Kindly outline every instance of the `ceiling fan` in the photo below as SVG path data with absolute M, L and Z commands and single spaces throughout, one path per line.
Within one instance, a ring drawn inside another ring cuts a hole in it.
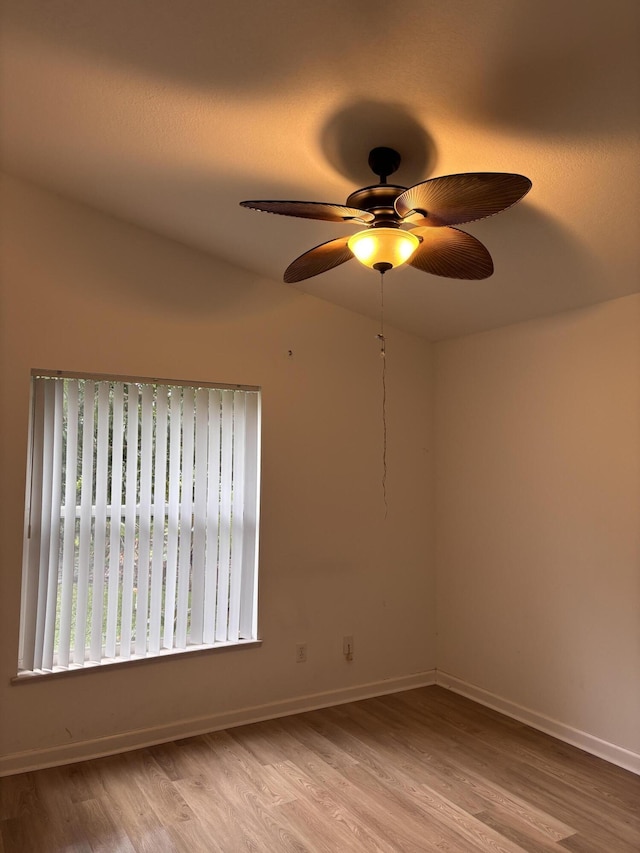
M 387 182 L 387 178 L 397 170 L 401 161 L 400 154 L 392 148 L 376 147 L 369 153 L 368 163 L 380 183 L 359 189 L 350 194 L 345 205 L 318 202 L 253 200 L 239 202 L 244 207 L 265 212 L 325 221 L 353 223 L 367 227 L 355 234 L 325 242 L 302 254 L 287 267 L 284 276 L 285 283 L 295 283 L 332 269 L 355 257 L 365 265 L 383 273 L 405 262 L 421 271 L 446 277 L 471 280 L 488 278 L 494 270 L 490 254 L 481 242 L 469 234 L 452 226 L 494 215 L 520 201 L 532 186 L 531 180 L 521 175 L 508 173 L 466 173 L 433 178 L 407 188 Z

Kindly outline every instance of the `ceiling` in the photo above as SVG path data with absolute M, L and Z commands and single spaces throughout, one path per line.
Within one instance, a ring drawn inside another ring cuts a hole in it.
M 391 3 L 386 0 L 234 0 L 230 3 L 190 0 L 5 0 L 3 11 L 3 160 L 6 171 L 279 282 L 290 260 L 318 243 L 357 230 L 351 226 L 260 214 L 237 206 L 242 199 L 293 199 L 344 202 L 351 190 L 377 181 L 366 165 L 369 149 L 382 145 L 398 148 L 404 160 L 393 181 L 406 186 L 436 175 L 473 171 L 519 172 L 533 180 L 533 189 L 521 204 L 497 216 L 464 227 L 487 245 L 497 268 L 492 278 L 475 283 L 442 279 L 405 267 L 385 275 L 385 321 L 433 340 L 487 329 L 640 291 L 639 250 L 640 4 L 634 0 L 462 0 Z M 300 289 L 374 318 L 379 315 L 379 279 L 355 261 L 299 284 Z

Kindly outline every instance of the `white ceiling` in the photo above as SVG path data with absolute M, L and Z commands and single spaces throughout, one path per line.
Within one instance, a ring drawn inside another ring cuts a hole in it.
M 3 157 L 5 170 L 278 281 L 291 259 L 322 241 L 356 230 L 350 226 L 259 214 L 237 206 L 242 199 L 293 199 L 343 202 L 353 189 L 376 181 L 365 163 L 369 149 L 379 145 L 395 146 L 405 159 L 394 180 L 406 186 L 436 175 L 470 171 L 515 171 L 531 177 L 534 187 L 524 202 L 498 216 L 464 227 L 488 245 L 497 271 L 482 282 L 451 281 L 403 267 L 385 276 L 386 321 L 432 339 L 473 332 L 639 291 L 640 175 L 638 143 L 640 91 L 640 3 L 636 0 L 459 0 L 392 3 L 387 0 L 250 0 L 5 0 L 3 12 Z M 298 286 L 310 293 L 370 316 L 378 316 L 378 276 L 353 261 Z

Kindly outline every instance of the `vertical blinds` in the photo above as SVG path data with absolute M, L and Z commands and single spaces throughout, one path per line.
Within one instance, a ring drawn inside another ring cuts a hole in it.
M 48 670 L 160 654 L 164 651 L 256 639 L 260 400 L 258 389 L 219 388 L 137 381 L 38 376 L 33 379 L 32 441 L 25 539 L 20 665 L 21 670 Z

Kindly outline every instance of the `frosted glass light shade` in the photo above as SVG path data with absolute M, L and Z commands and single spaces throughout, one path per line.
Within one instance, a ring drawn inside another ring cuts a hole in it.
M 396 228 L 377 227 L 367 229 L 353 235 L 348 241 L 348 247 L 361 263 L 371 268 L 376 268 L 379 263 L 392 268 L 400 265 L 408 260 L 417 248 L 420 242 L 419 238 L 413 233 Z

